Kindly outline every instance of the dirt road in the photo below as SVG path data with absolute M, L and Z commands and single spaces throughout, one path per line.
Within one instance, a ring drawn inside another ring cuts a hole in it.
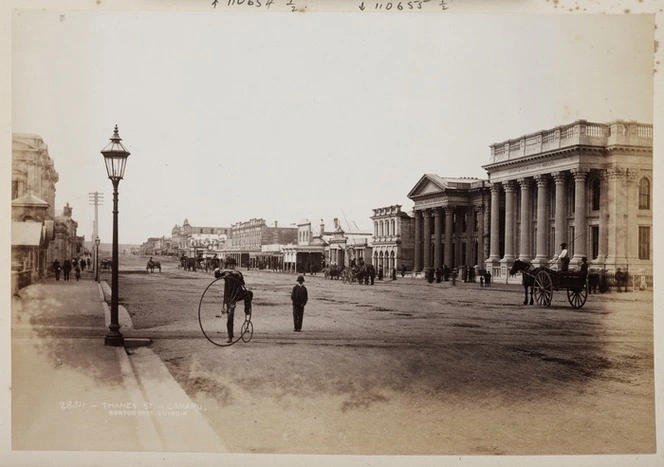
M 523 307 L 521 287 L 496 284 L 493 288 L 480 288 L 478 284 L 429 284 L 419 278 L 377 282 L 374 286 L 347 285 L 317 276 L 305 276 L 310 298 L 304 314 L 303 333 L 294 333 L 289 293 L 295 282 L 295 275 L 243 270 L 248 286 L 254 291 L 253 340 L 226 348 L 213 347 L 201 334 L 197 318 L 198 298 L 213 276 L 202 272 L 184 272 L 166 259 L 162 273 L 120 273 L 120 299 L 132 317 L 137 335 L 155 338 L 152 347 L 193 400 L 205 407 L 207 419 L 233 452 L 264 453 L 485 455 L 654 453 L 655 447 L 652 292 L 591 295 L 584 307 L 576 311 L 568 303 L 565 291 L 555 292 L 552 308 Z M 124 270 L 144 267 L 145 258 L 123 257 Z

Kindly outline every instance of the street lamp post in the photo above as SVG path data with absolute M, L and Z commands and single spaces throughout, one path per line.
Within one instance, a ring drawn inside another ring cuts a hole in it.
M 120 328 L 118 316 L 118 215 L 118 186 L 120 181 L 123 177 L 127 158 L 130 154 L 122 144 L 119 136 L 117 124 L 110 142 L 100 153 L 103 155 L 109 179 L 112 181 L 114 190 L 113 195 L 113 228 L 112 251 L 112 290 L 111 313 L 111 322 L 109 326 L 109 332 L 105 338 L 105 345 L 114 346 L 124 346 L 124 338 L 119 330 Z
M 99 283 L 99 252 L 100 238 L 97 236 L 95 239 L 95 281 Z

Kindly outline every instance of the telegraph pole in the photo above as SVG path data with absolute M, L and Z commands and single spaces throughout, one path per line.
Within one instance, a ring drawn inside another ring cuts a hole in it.
M 93 228 L 93 235 L 92 242 L 93 248 L 94 268 L 95 278 L 98 278 L 98 248 L 97 244 L 98 234 L 98 206 L 103 204 L 103 193 L 102 193 L 96 191 L 89 194 L 89 200 L 90 204 L 95 206 L 95 216 Z

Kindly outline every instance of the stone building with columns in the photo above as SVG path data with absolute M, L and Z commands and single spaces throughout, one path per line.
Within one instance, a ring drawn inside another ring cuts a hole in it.
M 634 274 L 652 275 L 653 261 L 652 238 L 653 126 L 636 122 L 617 121 L 609 123 L 592 123 L 581 120 L 575 122 L 491 145 L 490 163 L 483 166 L 490 180 L 490 242 L 486 265 L 495 277 L 506 277 L 507 271 L 515 259 L 527 260 L 537 265 L 546 265 L 559 252 L 561 243 L 567 243 L 571 259 L 570 268 L 578 265 L 583 257 L 587 257 L 590 267 L 612 271 L 620 268 Z
M 382 267 L 384 271 L 390 271 L 395 268 L 400 269 L 402 265 L 409 271 L 413 269 L 414 240 L 413 229 L 413 218 L 401 210 L 401 205 L 393 205 L 374 209 L 372 218 L 374 229 L 372 245 L 372 264 L 377 267 Z
M 487 180 L 472 178 L 455 178 L 443 177 L 433 174 L 424 174 L 407 196 L 414 202 L 413 253 L 413 271 L 417 273 L 446 265 L 450 268 L 465 266 L 473 267 L 477 264 L 481 268 L 487 256 L 488 229 L 489 185 Z

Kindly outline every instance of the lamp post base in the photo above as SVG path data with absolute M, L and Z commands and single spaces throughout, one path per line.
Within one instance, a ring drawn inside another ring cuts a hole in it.
M 110 346 L 119 347 L 124 346 L 124 336 L 121 334 L 108 334 L 105 338 L 105 344 L 106 346 Z

